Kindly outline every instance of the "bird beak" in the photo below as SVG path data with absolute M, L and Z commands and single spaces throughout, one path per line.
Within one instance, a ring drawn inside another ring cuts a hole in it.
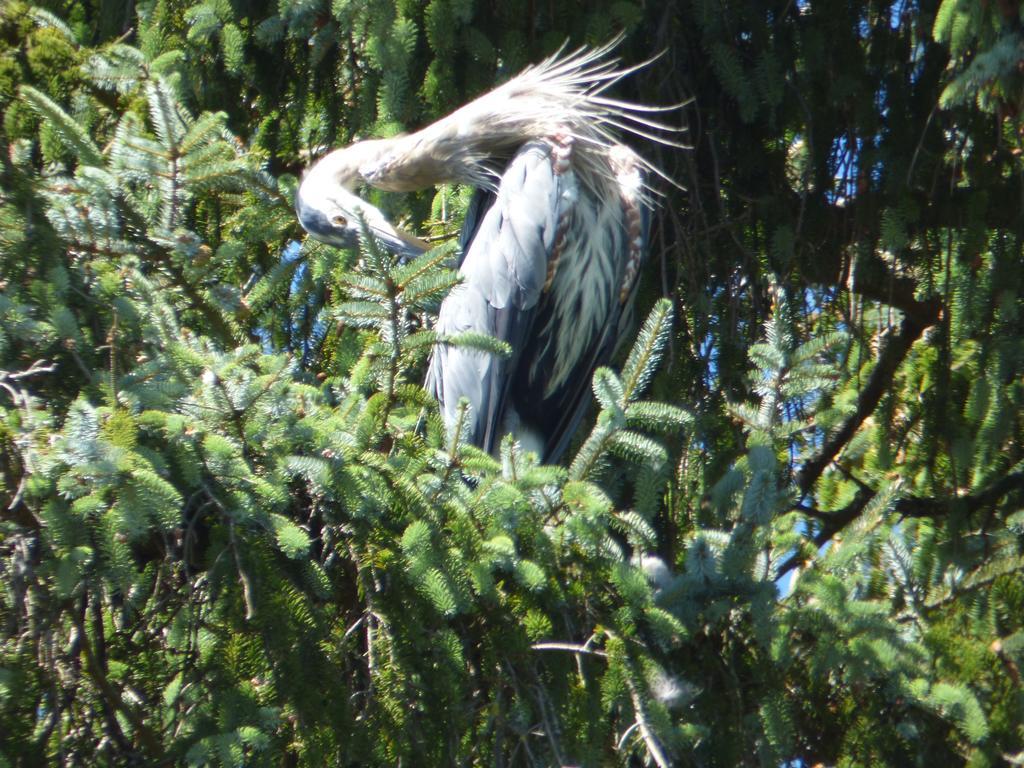
M 412 259 L 429 250 L 430 245 L 424 241 L 400 230 L 393 228 L 386 229 L 378 226 L 371 226 L 370 230 L 386 249 L 398 256 L 403 261 Z

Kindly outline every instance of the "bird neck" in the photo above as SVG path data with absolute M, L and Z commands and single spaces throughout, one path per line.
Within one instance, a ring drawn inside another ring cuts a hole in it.
M 362 180 L 359 171 L 360 167 L 375 161 L 388 151 L 395 141 L 391 139 L 379 139 L 363 141 L 332 152 L 322 158 L 311 168 L 307 175 L 314 184 L 336 184 L 351 192 L 355 192 L 357 184 Z

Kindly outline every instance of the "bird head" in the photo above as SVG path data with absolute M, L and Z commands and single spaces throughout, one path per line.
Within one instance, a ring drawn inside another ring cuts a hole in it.
M 384 150 L 386 141 L 365 141 L 328 154 L 310 168 L 303 178 L 296 195 L 295 207 L 300 224 L 313 238 L 340 248 L 350 248 L 358 245 L 363 220 L 370 232 L 389 250 L 402 257 L 415 257 L 429 248 L 426 243 L 394 227 L 379 209 L 358 197 L 353 190 L 360 179 L 358 168 Z

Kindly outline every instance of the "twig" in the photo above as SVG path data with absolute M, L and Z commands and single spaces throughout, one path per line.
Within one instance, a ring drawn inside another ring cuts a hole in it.
M 644 710 L 642 700 L 631 675 L 626 675 L 626 682 L 629 689 L 636 717 L 635 725 L 639 728 L 642 737 L 652 758 L 660 768 L 669 768 L 671 764 L 664 753 L 648 723 Z
M 346 631 L 343 636 L 343 640 L 348 639 L 359 627 L 368 617 L 368 613 L 363 613 Z
M 234 528 L 234 520 L 231 520 L 229 526 L 229 533 L 231 546 L 239 576 L 243 589 L 243 598 L 246 608 L 246 612 L 245 616 L 246 620 L 252 620 L 255 616 L 256 612 L 254 604 L 252 583 L 242 564 L 237 545 Z
M 533 686 L 542 722 L 544 726 L 544 735 L 546 735 L 553 754 L 559 766 L 567 765 L 567 761 L 561 747 L 559 740 L 560 734 L 556 715 L 551 710 L 553 709 L 543 685 L 537 680 Z M 536 680 L 537 677 L 535 669 L 533 673 Z
M 632 725 L 630 725 L 617 742 L 616 751 L 622 751 L 629 736 L 639 727 L 639 723 L 635 721 Z
M 569 643 L 551 642 L 545 642 L 543 643 L 535 643 L 530 647 L 535 650 L 557 650 L 566 651 L 578 654 L 589 654 L 607 658 L 608 654 L 604 651 L 593 649 L 583 646 Z
M 42 360 L 36 360 L 27 369 L 17 372 L 0 370 L 0 387 L 7 392 L 15 406 L 24 410 L 26 416 L 25 425 L 31 425 L 32 398 L 29 393 L 13 385 L 13 383 L 35 375 L 54 373 L 58 365 Z M 22 501 L 26 485 L 27 477 L 33 470 L 29 451 L 30 441 L 27 436 L 30 426 L 15 443 L 23 449 L 21 458 L 24 470 L 20 478 L 16 491 L 8 505 L 7 510 L 14 511 Z M 29 510 L 30 517 L 40 529 L 44 525 L 36 512 Z
M 16 491 L 11 501 L 7 507 L 8 511 L 13 511 L 22 500 L 27 480 L 27 474 L 22 474 Z
M 19 372 L 0 371 L 0 379 L 13 381 L 22 379 L 30 376 L 55 372 L 57 368 L 56 363 L 49 363 L 44 360 L 36 360 L 29 368 Z

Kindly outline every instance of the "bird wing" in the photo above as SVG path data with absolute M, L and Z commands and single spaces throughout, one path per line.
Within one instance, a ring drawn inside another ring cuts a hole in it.
M 609 362 L 624 339 L 630 336 L 638 272 L 647 250 L 650 211 L 643 198 L 644 170 L 631 151 L 619 145 L 608 159 L 616 181 L 616 190 L 609 196 L 584 187 L 578 190 L 579 198 L 561 247 L 561 264 L 535 317 L 533 331 L 521 356 L 528 364 L 520 365 L 511 384 L 517 415 L 524 425 L 538 429 L 543 437 L 543 455 L 546 461 L 557 461 L 568 446 L 590 402 L 591 380 L 596 368 Z
M 571 179 L 558 172 L 552 160 L 553 145 L 549 141 L 530 141 L 517 152 L 503 174 L 496 193 L 482 192 L 470 212 L 478 221 L 466 223 L 471 232 L 460 267 L 462 281 L 442 303 L 436 328 L 443 336 L 469 332 L 486 334 L 508 343 L 513 353 L 508 359 L 467 348 L 442 344 L 434 349 L 426 384 L 439 400 L 447 423 L 453 424 L 460 399 L 465 396 L 473 409 L 468 419 L 469 438 L 489 451 L 506 430 L 503 422 L 511 371 L 515 371 L 532 327 L 548 276 L 548 265 L 557 237 L 561 213 L 570 196 L 562 195 Z
M 523 359 L 530 361 L 529 365 L 521 365 L 512 383 L 513 390 L 520 394 L 516 402 L 517 414 L 525 424 L 539 428 L 543 438 L 543 455 L 546 461 L 557 461 L 567 448 L 590 403 L 591 382 L 594 371 L 611 359 L 619 338 L 623 306 L 611 296 L 607 305 L 609 310 L 582 344 L 568 350 L 558 343 L 559 339 L 546 338 L 546 329 L 558 329 L 557 315 L 560 309 L 555 302 L 544 302 L 535 319 L 535 329 L 544 329 L 530 338 L 522 352 Z M 587 310 L 582 304 L 594 298 L 582 297 L 571 321 L 583 323 Z M 572 369 L 565 377 L 557 376 L 557 369 L 566 364 L 569 359 Z M 611 292 L 616 284 L 609 282 L 601 288 Z M 608 243 L 610 250 L 618 251 L 619 242 Z M 556 283 L 555 291 L 563 287 Z

